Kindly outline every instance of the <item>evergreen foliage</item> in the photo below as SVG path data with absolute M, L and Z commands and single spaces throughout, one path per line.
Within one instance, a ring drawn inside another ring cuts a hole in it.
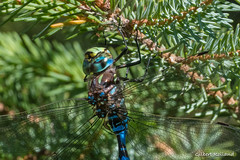
M 112 54 L 117 55 L 123 47 L 122 39 L 117 30 L 119 26 L 127 39 L 130 52 L 122 62 L 136 60 L 136 46 L 134 39 L 137 34 L 144 61 L 140 66 L 130 68 L 131 77 L 137 77 L 143 75 L 147 59 L 153 58 L 149 72 L 149 83 L 157 80 L 150 77 L 160 71 L 161 75 L 158 79 L 159 83 L 155 84 L 151 89 L 147 89 L 139 95 L 139 90 L 143 91 L 143 85 L 130 85 L 128 91 L 130 95 L 137 95 L 134 104 L 131 100 L 129 105 L 139 109 L 143 106 L 153 106 L 153 108 L 146 107 L 158 115 L 166 116 L 199 117 L 213 120 L 219 120 L 231 123 L 238 127 L 240 122 L 240 105 L 239 101 L 240 93 L 240 26 L 233 27 L 232 22 L 225 11 L 239 11 L 240 6 L 224 0 L 197 0 L 193 1 L 157 0 L 48 0 L 3 0 L 0 4 L 0 15 L 4 17 L 0 26 L 4 26 L 10 21 L 22 21 L 30 26 L 26 30 L 34 29 L 40 23 L 47 25 L 39 33 L 31 37 L 14 33 L 0 33 L 0 101 L 3 107 L 0 114 L 10 114 L 14 111 L 29 111 L 37 106 L 58 100 L 74 97 L 87 97 L 86 85 L 83 81 L 84 75 L 82 69 L 82 64 L 84 52 L 82 48 L 90 41 L 96 46 L 104 45 L 105 38 Z M 50 42 L 45 39 L 59 32 L 64 32 L 66 43 L 62 44 L 56 41 Z M 104 138 L 106 144 L 98 144 L 106 147 L 107 153 L 114 151 L 113 141 L 107 133 Z M 55 150 L 63 139 L 67 139 L 69 135 L 65 135 L 62 139 L 56 139 L 66 132 L 60 131 L 55 138 L 50 140 Z M 11 155 L 6 154 L 0 150 L 0 158 L 11 159 Z M 82 120 L 75 120 L 70 128 L 74 128 Z M 84 38 L 85 44 L 79 44 L 78 37 Z M 106 158 L 101 149 L 98 157 Z M 58 123 L 66 131 L 66 125 Z M 208 135 L 202 135 L 203 139 L 209 139 Z M 59 120 L 65 119 L 67 124 L 69 117 L 61 118 Z M 51 134 L 49 130 L 45 137 Z M 162 133 L 164 138 L 168 133 Z M 214 144 L 214 136 L 211 140 Z M 115 155 L 107 157 L 111 159 Z M 194 134 L 187 132 L 190 136 Z M 171 143 L 174 149 L 174 142 Z M 231 145 L 226 142 L 226 146 Z
M 5 106 L 18 107 L 19 111 L 28 110 L 34 106 L 47 103 L 58 100 L 58 98 L 67 98 L 76 95 L 77 90 L 81 90 L 85 85 L 82 80 L 84 77 L 81 64 L 83 57 L 81 57 L 82 50 L 79 43 L 75 42 L 71 44 L 69 43 L 64 45 L 56 42 L 51 43 L 45 40 L 36 39 L 33 43 L 27 35 L 21 37 L 16 33 L 1 33 L 0 37 L 1 76 L 1 101 L 4 101 Z

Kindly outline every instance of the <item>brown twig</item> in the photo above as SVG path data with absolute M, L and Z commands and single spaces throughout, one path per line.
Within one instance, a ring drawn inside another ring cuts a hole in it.
M 214 59 L 216 60 L 221 59 L 228 59 L 235 56 L 240 56 L 240 50 L 238 50 L 234 52 L 229 52 L 228 54 L 222 53 L 224 54 L 220 54 L 204 55 L 199 55 L 201 56 L 197 55 L 188 57 L 188 58 L 181 61 L 178 61 L 185 64 L 188 64 L 196 60 L 207 61 L 205 60 Z
M 219 91 L 212 91 L 212 88 L 218 88 L 213 83 L 209 82 L 208 84 L 204 85 L 201 84 L 203 83 L 199 83 L 198 80 L 202 80 L 205 78 L 197 73 L 189 70 L 192 68 L 188 64 L 196 60 L 200 60 L 202 61 L 212 59 L 223 59 L 230 58 L 234 56 L 234 54 L 235 53 L 231 52 L 227 54 L 217 54 L 209 55 L 193 56 L 189 57 L 186 59 L 183 58 L 175 55 L 176 54 L 166 53 L 161 55 L 162 57 L 166 59 L 166 60 L 169 64 L 174 65 L 178 63 L 180 63 L 182 64 L 179 69 L 189 77 L 191 78 L 191 81 L 197 85 L 200 85 L 200 87 L 204 87 L 208 95 L 211 96 L 218 97 L 223 100 L 223 103 L 228 106 L 238 105 L 239 103 L 239 101 L 234 99 L 233 97 L 227 98 L 225 98 L 225 95 L 227 95 L 227 92 L 218 90 Z M 240 50 L 237 50 L 236 52 L 239 56 L 240 54 Z
M 109 11 L 110 9 L 110 1 L 108 0 L 95 0 L 95 5 L 101 9 L 101 10 L 105 11 Z

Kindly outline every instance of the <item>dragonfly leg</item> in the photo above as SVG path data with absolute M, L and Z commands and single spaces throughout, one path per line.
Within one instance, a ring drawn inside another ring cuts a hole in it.
M 107 41 L 104 30 L 103 31 L 104 41 L 106 47 L 107 49 Z
M 145 71 L 143 76 L 133 79 L 129 79 L 129 82 L 141 82 L 145 79 L 148 72 L 149 64 L 150 66 L 151 56 L 148 60 L 147 67 L 146 65 Z
M 128 49 L 128 47 L 124 36 L 122 32 L 118 26 L 118 30 L 122 37 L 125 47 L 122 51 L 119 56 L 114 59 L 114 63 L 118 61 L 123 55 L 127 53 Z
M 148 67 L 149 69 L 150 62 L 152 58 L 150 57 L 148 60 L 147 67 L 146 65 L 145 71 L 143 76 L 133 79 L 129 79 L 127 78 L 129 70 L 129 67 L 127 68 L 125 77 L 119 77 L 119 79 L 127 82 L 141 82 L 145 79 L 148 72 Z
M 139 60 L 134 62 L 121 65 L 115 67 L 118 69 L 132 66 L 142 63 L 141 62 L 141 56 L 140 49 L 137 39 L 138 35 L 138 31 L 135 32 L 137 32 L 136 35 L 135 42 L 136 42 L 139 58 Z M 125 45 L 125 47 L 122 52 L 114 61 L 115 62 L 119 60 L 124 54 L 126 54 L 128 49 L 126 41 L 122 32 L 118 27 L 118 29 L 123 39 L 123 41 Z

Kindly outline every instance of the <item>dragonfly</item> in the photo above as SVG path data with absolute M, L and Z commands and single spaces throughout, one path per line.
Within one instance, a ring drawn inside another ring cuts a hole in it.
M 136 35 L 135 42 L 137 46 L 138 60 L 133 62 L 117 65 L 116 64 L 122 57 L 128 53 L 128 46 L 121 30 L 119 28 L 125 47 L 122 52 L 114 59 L 109 50 L 103 47 L 95 47 L 88 49 L 85 53 L 85 58 L 83 64 L 83 69 L 86 76 L 83 81 L 88 82 L 88 98 L 74 98 L 52 103 L 39 107 L 28 112 L 24 112 L 12 115 L 8 115 L 0 116 L 0 157 L 3 152 L 2 159 L 16 159 L 23 156 L 26 160 L 34 157 L 38 159 L 74 160 L 79 159 L 115 159 L 124 160 L 135 159 L 139 160 L 152 159 L 156 160 L 167 159 L 200 159 L 213 156 L 222 158 L 227 157 L 238 159 L 240 155 L 240 130 L 233 126 L 219 122 L 211 123 L 205 120 L 192 119 L 186 118 L 163 117 L 154 113 L 154 106 L 162 107 L 159 103 L 151 102 L 151 97 L 146 92 L 154 90 L 161 93 L 161 88 L 167 87 L 159 83 L 164 76 L 161 71 L 157 73 L 151 74 L 149 70 L 152 59 L 148 60 L 144 75 L 138 78 L 132 79 L 128 78 L 128 74 L 129 68 L 141 64 L 142 58 Z M 126 68 L 126 75 L 123 77 L 117 75 L 117 71 Z

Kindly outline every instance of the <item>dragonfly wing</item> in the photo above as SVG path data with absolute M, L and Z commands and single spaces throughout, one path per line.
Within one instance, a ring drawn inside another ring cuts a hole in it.
M 232 158 L 240 158 L 240 130 L 234 127 L 225 124 L 217 123 L 212 124 L 206 121 L 189 119 L 163 118 L 156 115 L 139 112 L 129 111 L 129 117 L 130 117 L 128 138 L 129 146 L 128 145 L 130 158 L 135 159 L 153 159 L 157 160 L 164 159 L 198 159 L 206 157 L 204 154 L 215 154 L 216 158 L 221 154 L 227 154 L 222 156 L 223 159 L 227 155 Z
M 70 135 L 72 136 L 67 138 L 64 144 L 59 145 L 58 149 L 57 150 L 53 155 L 53 156 L 47 159 L 51 160 L 55 159 L 59 160 L 72 159 L 72 160 L 79 159 L 91 159 L 91 156 L 98 151 L 96 151 L 95 144 L 99 137 L 101 133 L 101 127 L 103 123 L 103 120 L 95 116 L 84 123 L 79 125 L 81 127 L 76 128 L 74 132 Z
M 142 82 L 126 82 L 124 91 L 120 94 L 123 94 L 125 98 L 125 102 L 129 104 L 130 109 L 141 109 L 141 111 L 145 111 L 151 113 L 153 113 L 164 116 L 186 116 L 186 112 L 192 108 L 196 111 L 202 111 L 196 107 L 200 96 L 201 98 L 201 88 L 195 87 L 190 83 L 188 78 L 180 75 L 167 75 L 168 77 L 157 71 L 156 72 L 148 74 Z
M 42 106 L 28 113 L 25 112 L 9 116 L 9 115 L 0 117 L 0 147 L 4 154 L 9 153 L 13 156 L 12 159 L 16 159 L 16 157 L 20 156 L 24 156 L 32 154 L 36 155 L 39 157 L 52 157 L 52 159 L 64 159 L 66 156 L 71 157 L 74 159 L 75 155 L 79 157 L 80 153 L 82 153 L 90 145 L 88 139 L 92 137 L 94 133 L 96 133 L 102 122 L 98 118 L 93 116 L 94 114 L 92 108 L 85 99 L 70 99 Z

